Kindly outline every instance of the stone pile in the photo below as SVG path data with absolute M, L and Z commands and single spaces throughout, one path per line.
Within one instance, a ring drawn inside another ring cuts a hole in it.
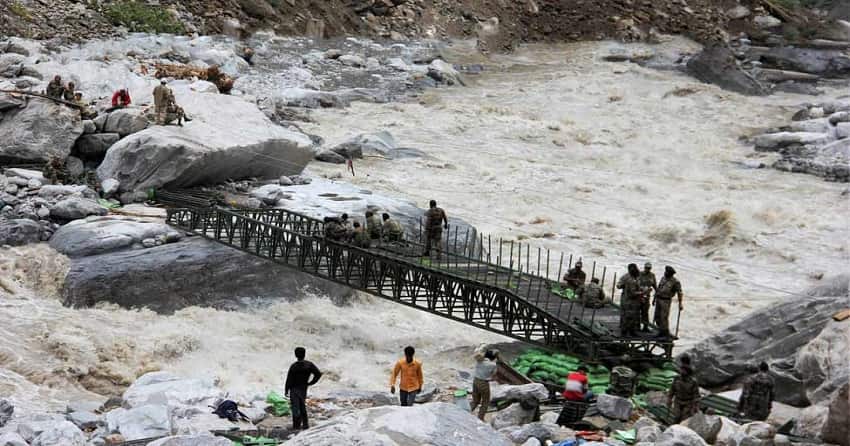
M 108 211 L 96 201 L 99 197 L 96 192 L 84 185 L 49 185 L 40 172 L 24 169 L 10 168 L 0 175 L 0 245 L 20 245 L 48 240 L 59 228 L 62 224 L 92 215 L 105 215 Z
M 780 159 L 773 163 L 774 168 L 785 171 L 807 173 L 823 177 L 829 181 L 850 182 L 850 103 L 844 100 L 805 105 L 792 117 L 792 122 L 787 125 L 757 136 L 752 139 L 756 152 L 774 152 L 780 155 Z

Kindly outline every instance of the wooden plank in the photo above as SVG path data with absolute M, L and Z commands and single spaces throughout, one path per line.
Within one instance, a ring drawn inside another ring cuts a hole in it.
M 833 315 L 832 318 L 836 321 L 842 321 L 847 320 L 850 316 L 850 309 L 846 309 L 838 312 Z

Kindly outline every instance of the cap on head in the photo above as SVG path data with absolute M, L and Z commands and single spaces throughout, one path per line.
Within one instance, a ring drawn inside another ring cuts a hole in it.
M 665 274 L 671 275 L 675 275 L 676 273 L 675 269 L 672 267 L 668 265 L 669 266 L 665 266 Z
M 646 262 L 644 266 L 645 269 L 650 269 L 652 268 L 652 264 L 650 262 Z
M 415 354 L 415 350 L 414 347 L 410 346 L 408 346 L 404 348 L 404 352 L 405 356 L 410 357 L 411 357 Z
M 162 85 L 165 85 L 166 83 L 166 79 L 162 78 L 160 81 L 161 86 Z
M 294 352 L 297 359 L 302 360 L 305 358 L 306 352 L 305 348 L 301 347 L 296 347 Z

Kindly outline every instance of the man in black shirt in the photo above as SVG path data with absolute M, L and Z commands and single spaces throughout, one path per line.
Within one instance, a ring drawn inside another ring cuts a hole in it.
M 323 374 L 318 369 L 312 362 L 304 360 L 306 352 L 303 347 L 298 347 L 294 350 L 297 361 L 290 366 L 285 385 L 285 395 L 290 398 L 291 408 L 293 420 L 293 429 L 297 430 L 309 428 L 306 404 L 307 388 L 317 383 Z

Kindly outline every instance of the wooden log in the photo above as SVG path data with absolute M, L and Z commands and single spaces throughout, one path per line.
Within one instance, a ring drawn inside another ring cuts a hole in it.
M 801 72 L 786 70 L 759 68 L 754 71 L 756 78 L 763 81 L 774 82 L 794 81 L 797 82 L 816 82 L 821 79 L 820 76 Z

